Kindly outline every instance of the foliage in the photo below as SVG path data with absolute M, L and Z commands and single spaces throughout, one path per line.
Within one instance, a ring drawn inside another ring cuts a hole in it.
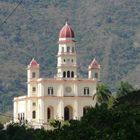
M 113 107 L 118 101 L 117 101 L 116 97 L 113 96 L 115 95 L 111 95 L 109 99 L 107 104 L 109 109 Z
M 117 96 L 120 97 L 128 94 L 135 90 L 132 85 L 131 85 L 127 82 L 125 82 L 121 81 L 120 85 L 117 92 Z
M 63 126 L 62 125 L 61 121 L 57 120 L 54 120 L 50 122 L 50 125 L 55 129 L 59 129 Z
M 122 104 L 126 104 L 133 108 L 139 108 L 140 110 L 140 90 L 135 90 L 130 92 L 129 93 L 129 94 L 122 96 L 117 98 L 117 102 L 113 105 L 115 106 L 118 106 Z
M 93 100 L 95 98 L 96 99 L 98 104 L 105 103 L 107 103 L 108 102 L 110 97 L 111 97 L 111 92 L 107 86 L 103 84 L 98 84 L 96 89 L 96 93 L 93 95 Z
M 1 131 L 4 127 L 3 124 L 0 123 L 0 129 Z
M 56 129 L 52 130 L 37 129 L 27 128 L 24 125 L 12 124 L 9 125 L 6 130 L 2 129 L 0 129 L 0 132 L 1 140 L 25 140 L 23 139 L 38 140 L 68 140 L 106 140 L 110 139 L 111 140 L 136 140 L 140 138 L 140 132 L 139 134 L 140 126 L 140 110 L 123 104 L 118 105 L 110 109 L 108 109 L 106 104 L 102 104 L 101 106 L 97 106 L 96 108 L 91 108 L 85 116 L 79 121 L 75 120 L 71 120 L 69 125 L 65 125 L 61 127 L 62 128 L 58 127 Z

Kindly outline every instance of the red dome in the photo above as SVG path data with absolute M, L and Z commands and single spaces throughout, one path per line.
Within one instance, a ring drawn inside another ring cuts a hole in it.
M 59 38 L 74 38 L 74 32 L 71 27 L 67 24 L 67 21 L 65 25 L 64 25 L 60 31 L 59 36 Z

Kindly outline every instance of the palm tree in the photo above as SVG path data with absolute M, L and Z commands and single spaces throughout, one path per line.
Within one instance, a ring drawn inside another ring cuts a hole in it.
M 109 99 L 107 104 L 109 109 L 111 108 L 118 102 L 115 96 L 113 95 L 115 94 L 112 94 Z
M 93 99 L 96 99 L 97 103 L 98 105 L 99 103 L 99 105 L 103 103 L 107 103 L 109 99 L 111 96 L 111 92 L 106 85 L 102 84 L 98 84 L 96 89 L 96 93 L 93 95 Z

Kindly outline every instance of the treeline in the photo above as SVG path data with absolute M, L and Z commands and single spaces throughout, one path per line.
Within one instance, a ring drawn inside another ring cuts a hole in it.
M 120 87 L 119 87 L 115 97 L 114 97 L 106 86 L 102 84 L 98 85 L 96 94 L 93 98 L 97 98 L 97 103 L 95 107 L 96 108 L 89 108 L 88 112 L 80 119 L 82 120 L 70 120 L 69 122 L 65 123 L 61 121 L 55 120 L 50 123 L 50 125 L 54 128 L 50 130 L 45 130 L 44 128 L 40 129 L 36 129 L 30 128 L 29 127 L 25 125 L 15 124 L 13 123 L 7 126 L 5 129 L 1 123 L 0 128 L 0 140 L 56 140 L 110 140 L 139 140 L 140 138 L 140 90 L 137 90 L 132 87 L 129 83 L 125 82 L 121 82 Z
M 69 121 L 69 124 L 61 126 L 61 122 L 57 121 L 54 122 L 55 126 L 53 130 L 36 129 L 30 128 L 25 127 L 27 126 L 16 124 L 11 124 L 4 130 L 1 124 L 0 133 L 0 139 L 3 140 L 67 140 L 119 140 L 139 140 L 140 136 L 140 111 L 136 109 L 136 110 L 126 105 L 119 106 L 112 109 L 108 109 L 106 105 L 102 104 L 101 106 L 97 106 L 96 108 L 90 108 L 88 112 L 80 121 L 74 120 Z

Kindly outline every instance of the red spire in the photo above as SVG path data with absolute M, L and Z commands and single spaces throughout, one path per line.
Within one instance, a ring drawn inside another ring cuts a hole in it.
M 39 65 L 35 59 L 33 58 L 29 65 L 31 67 L 38 67 Z
M 74 38 L 74 32 L 70 26 L 69 26 L 67 22 L 66 23 L 62 28 L 60 31 L 59 36 L 59 38 Z
M 94 58 L 90 65 L 89 64 L 89 69 L 100 69 L 100 64 L 98 64 L 98 63 L 95 58 Z

